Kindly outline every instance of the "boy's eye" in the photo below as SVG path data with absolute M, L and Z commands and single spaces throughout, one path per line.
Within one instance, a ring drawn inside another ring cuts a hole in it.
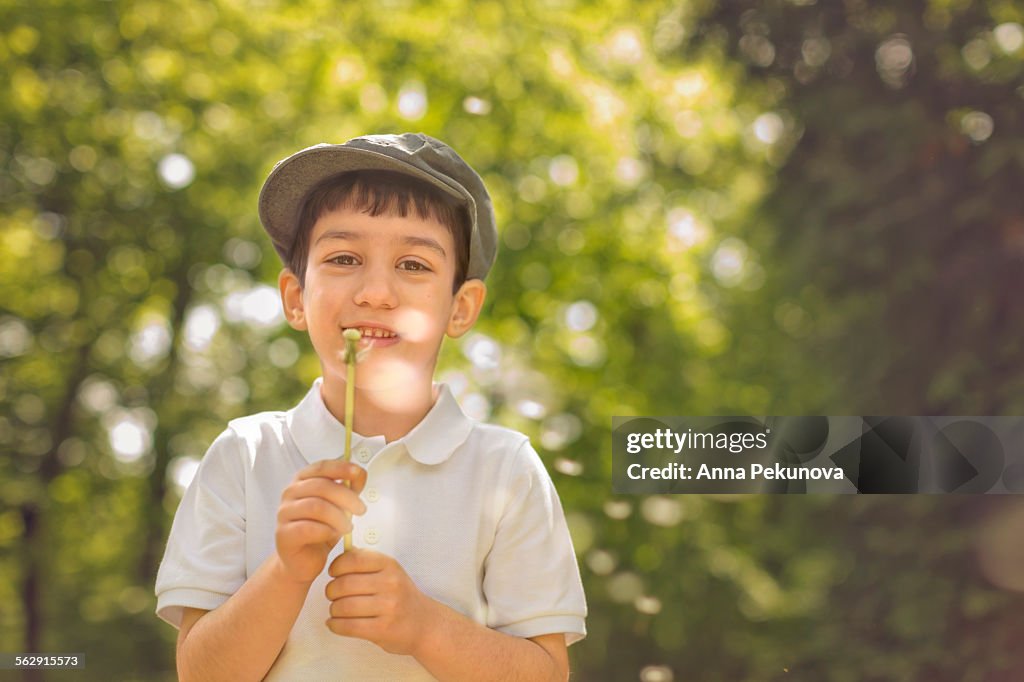
M 412 260 L 406 260 L 399 263 L 399 268 L 404 270 L 417 272 L 420 271 L 426 272 L 431 270 L 426 265 L 418 261 Z
M 329 259 L 328 262 L 335 263 L 341 265 L 353 265 L 358 264 L 357 259 L 353 256 L 349 254 L 343 254 L 341 255 L 335 256 Z

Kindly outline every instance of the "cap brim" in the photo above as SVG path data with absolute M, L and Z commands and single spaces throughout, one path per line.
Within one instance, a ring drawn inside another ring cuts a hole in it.
M 338 145 L 319 145 L 297 153 L 279 164 L 273 169 L 264 184 L 259 197 L 259 216 L 282 260 L 286 261 L 293 242 L 300 204 L 311 189 L 322 180 L 342 172 L 362 170 L 391 170 L 418 178 L 446 192 L 464 203 L 473 204 L 473 197 L 467 197 L 461 190 L 422 170 L 392 157 L 372 151 Z

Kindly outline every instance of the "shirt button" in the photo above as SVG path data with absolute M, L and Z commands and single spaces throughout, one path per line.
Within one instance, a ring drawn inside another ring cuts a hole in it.
M 371 502 L 375 502 L 379 500 L 380 497 L 379 492 L 376 488 L 370 488 L 367 492 L 367 500 Z
M 356 452 L 356 456 L 358 460 L 363 463 L 368 462 L 371 458 L 371 453 L 365 448 L 359 448 Z
M 364 539 L 368 544 L 373 545 L 377 544 L 380 538 L 378 530 L 375 528 L 369 528 L 364 533 Z

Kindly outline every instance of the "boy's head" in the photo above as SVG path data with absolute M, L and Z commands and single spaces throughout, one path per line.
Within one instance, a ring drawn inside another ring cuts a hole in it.
M 343 375 L 343 362 L 339 362 L 343 330 L 354 327 L 378 349 L 370 354 L 359 383 L 367 388 L 408 387 L 431 378 L 443 336 L 460 336 L 474 324 L 485 295 L 483 280 L 495 256 L 496 232 L 490 198 L 478 175 L 446 145 L 424 135 L 359 137 L 342 145 L 320 145 L 301 151 L 276 165 L 260 194 L 260 217 L 286 267 L 279 278 L 286 319 L 293 328 L 307 331 L 321 362 L 326 382 Z

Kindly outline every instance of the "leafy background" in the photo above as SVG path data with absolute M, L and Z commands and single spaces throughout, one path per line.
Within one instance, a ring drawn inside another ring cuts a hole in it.
M 1021 414 L 1024 408 L 1019 301 L 1024 251 L 1023 9 L 1010 0 L 585 2 L 581 0 L 336 3 L 323 0 L 0 1 L 0 359 L 0 651 L 86 652 L 87 669 L 76 673 L 25 672 L 22 679 L 174 679 L 173 629 L 155 619 L 152 585 L 176 503 L 207 446 L 231 417 L 295 405 L 319 370 L 308 341 L 283 324 L 273 286 L 280 265 L 258 223 L 255 197 L 273 162 L 302 147 L 371 132 L 423 131 L 451 142 L 484 176 L 495 198 L 502 244 L 484 317 L 473 335 L 445 347 L 440 371 L 470 412 L 530 433 L 553 475 L 571 525 L 590 605 L 588 638 L 571 649 L 575 678 L 586 680 L 1012 680 L 1023 679 L 1024 503 L 1013 497 L 618 496 L 610 493 L 610 417 L 631 414 Z

